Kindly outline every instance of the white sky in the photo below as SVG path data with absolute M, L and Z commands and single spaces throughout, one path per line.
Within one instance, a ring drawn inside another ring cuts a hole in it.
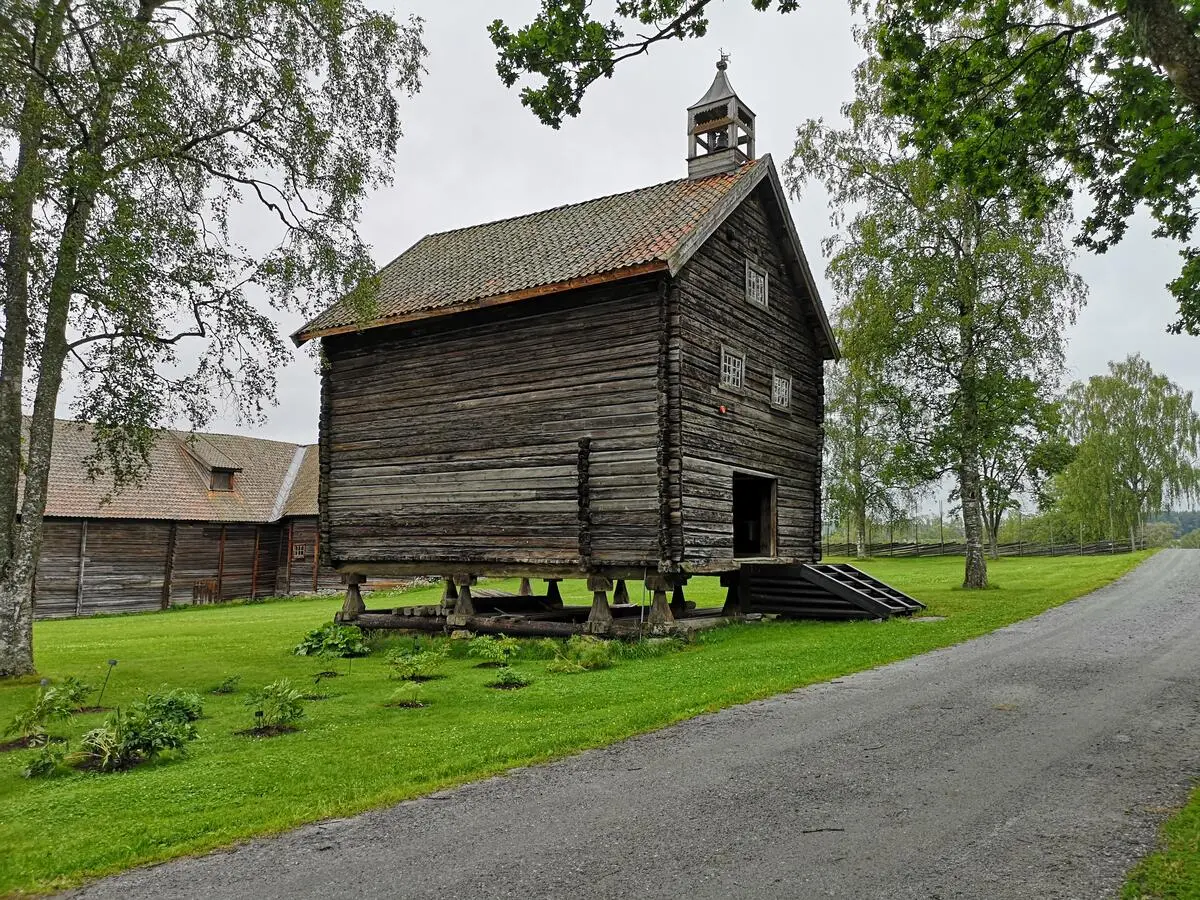
M 495 75 L 495 53 L 485 32 L 488 22 L 501 17 L 514 28 L 531 20 L 539 5 L 535 0 L 411 0 L 402 4 L 378 3 L 403 17 L 412 12 L 426 18 L 427 74 L 421 94 L 401 106 L 405 135 L 398 151 L 395 184 L 366 200 L 363 232 L 381 266 L 425 235 L 670 180 L 686 174 L 685 110 L 709 87 L 720 47 L 731 53 L 730 81 L 757 116 L 757 150 L 774 156 L 777 166 L 788 156 L 795 127 L 809 117 L 837 118 L 839 106 L 852 94 L 851 70 L 861 55 L 852 40 L 847 5 L 811 2 L 789 15 L 753 13 L 746 0 L 715 4 L 708 38 L 658 45 L 649 56 L 621 64 L 612 80 L 595 84 L 584 101 L 583 114 L 555 131 L 539 124 Z M 1164 286 L 1180 267 L 1175 248 L 1152 238 L 1144 220 L 1107 257 L 1079 256 L 1077 270 L 1091 286 L 1090 300 L 1070 334 L 1068 357 L 1072 378 L 1103 372 L 1107 361 L 1138 352 L 1182 387 L 1200 393 L 1200 338 L 1168 336 L 1164 326 L 1174 318 L 1174 305 Z M 302 350 L 280 378 L 279 404 L 255 435 L 299 442 L 316 440 L 318 387 L 312 358 Z M 830 230 L 823 196 L 811 194 L 791 205 L 800 235 L 819 278 L 824 270 L 819 241 Z M 213 423 L 212 430 L 247 431 L 227 417 Z M 290 334 L 301 322 L 281 321 L 281 330 Z M 832 291 L 824 285 L 825 304 L 832 305 Z

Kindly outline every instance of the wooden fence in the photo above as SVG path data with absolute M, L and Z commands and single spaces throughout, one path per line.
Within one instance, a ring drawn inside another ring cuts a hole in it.
M 1051 544 L 1047 543 L 1017 542 L 999 544 L 997 548 L 998 555 L 1004 557 L 1039 556 L 1072 556 L 1107 555 L 1130 552 L 1141 547 L 1131 546 L 1131 541 L 1068 542 Z M 912 557 L 965 556 L 966 546 L 963 542 L 926 543 L 904 542 L 870 543 L 867 547 L 867 555 L 873 557 Z M 823 556 L 856 556 L 857 544 L 841 542 L 825 542 L 823 546 Z M 990 556 L 990 548 L 985 543 L 985 553 Z

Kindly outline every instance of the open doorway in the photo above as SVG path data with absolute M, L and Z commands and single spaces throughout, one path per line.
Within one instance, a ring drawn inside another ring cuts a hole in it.
M 733 475 L 733 501 L 734 557 L 772 557 L 776 555 L 776 480 L 738 473 Z

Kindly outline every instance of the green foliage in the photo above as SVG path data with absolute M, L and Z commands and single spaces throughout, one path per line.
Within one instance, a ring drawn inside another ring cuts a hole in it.
M 84 706 L 87 698 L 96 689 L 93 685 L 75 676 L 68 676 L 52 688 L 61 699 L 64 704 L 75 710 Z
M 144 701 L 132 703 L 123 713 L 119 708 L 109 715 L 102 726 L 86 733 L 80 740 L 78 750 L 67 757 L 72 764 L 108 772 L 120 770 L 154 759 L 168 750 L 182 750 L 198 736 L 195 727 L 187 718 L 183 706 L 175 703 L 163 703 L 163 695 L 151 695 Z
M 404 708 L 419 708 L 427 705 L 421 700 L 422 686 L 420 682 L 407 681 L 405 683 L 397 687 L 392 693 L 387 705 Z
M 443 645 L 429 650 L 417 651 L 398 649 L 389 652 L 385 659 L 386 663 L 391 671 L 391 678 L 410 681 L 427 680 L 433 678 L 449 658 L 449 648 Z
M 470 641 L 468 647 L 468 654 L 473 657 L 481 659 L 485 664 L 499 667 L 507 664 L 516 657 L 521 648 L 520 640 L 502 635 L 497 636 L 487 635 L 480 635 Z
M 66 761 L 67 753 L 67 744 L 61 742 L 53 741 L 43 745 L 30 757 L 28 762 L 21 772 L 22 777 L 28 779 L 49 777 L 64 773 L 67 769 Z
M 563 674 L 568 674 L 608 668 L 613 666 L 620 653 L 620 644 L 585 635 L 573 635 L 561 647 L 559 653 L 547 666 L 548 671 Z
M 506 665 L 497 670 L 495 680 L 490 683 L 489 687 L 508 690 L 519 689 L 529 685 L 533 681 L 510 666 Z
M 1182 536 L 1179 540 L 1179 547 L 1187 549 L 1200 549 L 1200 527 Z
M 203 716 L 203 700 L 197 693 L 181 689 L 173 689 L 149 694 L 143 702 L 147 715 L 153 718 L 169 719 L 179 722 L 195 722 Z
M 236 674 L 225 677 L 212 688 L 209 693 L 220 695 L 226 695 L 236 693 L 241 679 L 241 675 Z
M 701 37 L 707 33 L 708 23 L 704 10 L 713 0 L 618 0 L 615 5 L 616 18 L 607 22 L 592 18 L 592 4 L 583 0 L 564 2 L 543 1 L 540 11 L 532 23 L 513 32 L 501 19 L 489 25 L 489 34 L 499 53 L 497 70 L 504 84 L 511 87 L 525 74 L 539 77 L 541 86 L 527 86 L 521 89 L 521 101 L 545 124 L 558 128 L 565 116 L 578 116 L 581 100 L 589 86 L 601 77 L 611 77 L 616 64 L 645 52 L 651 45 L 665 40 Z M 775 7 L 784 13 L 798 8 L 798 0 L 749 0 L 749 6 L 760 11 Z M 626 27 L 636 28 L 636 36 L 627 37 Z
M 371 652 L 364 641 L 361 630 L 357 626 L 340 624 L 329 622 L 307 633 L 302 641 L 294 649 L 294 654 L 302 656 L 318 656 L 336 658 L 350 658 L 367 656 Z
M 244 700 L 244 705 L 254 711 L 254 726 L 264 728 L 279 728 L 292 726 L 305 717 L 302 692 L 294 688 L 290 680 L 286 678 L 281 678 L 253 692 Z
M 1197 468 L 1200 445 L 1200 418 L 1193 406 L 1193 396 L 1151 369 L 1149 363 L 1136 354 L 1119 363 L 1109 363 L 1109 375 L 1093 376 L 1087 383 L 1076 383 L 1069 389 L 1065 405 L 1068 433 L 1077 447 L 1074 461 L 1061 472 L 1054 485 L 1059 510 L 1075 529 L 1082 527 L 1089 537 L 1128 537 L 1139 533 L 1142 523 L 1168 506 L 1200 495 L 1200 472 Z
M 48 727 L 52 722 L 69 720 L 78 704 L 71 702 L 71 696 L 53 687 L 41 688 L 32 702 L 24 709 L 17 713 L 6 728 L 5 735 L 16 735 L 31 744 L 45 744 L 47 740 Z

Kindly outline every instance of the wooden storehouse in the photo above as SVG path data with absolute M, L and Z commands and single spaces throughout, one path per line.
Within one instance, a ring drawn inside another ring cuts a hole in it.
M 318 459 L 315 447 L 230 435 L 161 432 L 151 450 L 148 473 L 142 481 L 115 493 L 104 478 L 88 479 L 86 460 L 94 449 L 90 426 L 60 420 L 56 425 L 45 524 L 45 539 L 35 578 L 35 612 L 40 618 L 160 609 L 175 605 L 313 592 L 341 588 L 341 577 L 331 568 L 319 566 L 317 516 Z
M 507 575 L 550 580 L 544 605 L 557 603 L 556 579 L 588 578 L 596 599 L 585 627 L 603 633 L 612 621 L 608 592 L 624 607 L 629 579 L 644 580 L 654 597 L 650 621 L 661 625 L 688 609 L 681 590 L 689 575 L 719 572 L 736 591 L 738 573 L 751 564 L 785 566 L 816 562 L 820 556 L 823 366 L 838 350 L 771 156 L 755 157 L 755 116 L 732 90 L 722 61 L 710 90 L 688 112 L 688 177 L 534 214 L 427 236 L 379 271 L 375 311 L 366 322 L 348 302 L 336 304 L 296 332 L 297 344 L 320 338 L 324 360 L 320 429 L 320 534 L 325 563 L 351 578 L 344 618 L 363 611 L 353 581 L 368 575 L 442 575 L 448 578 L 449 624 L 471 624 L 477 610 L 518 608 L 493 597 L 479 604 L 470 587 L 478 576 Z

